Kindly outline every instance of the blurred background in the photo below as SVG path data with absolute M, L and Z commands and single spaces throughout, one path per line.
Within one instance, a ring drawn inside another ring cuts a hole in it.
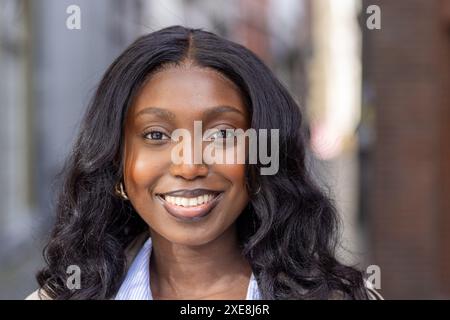
M 182 25 L 210 30 L 248 47 L 266 62 L 305 110 L 311 138 L 309 164 L 314 176 L 335 201 L 343 222 L 342 245 L 339 252 L 341 259 L 364 270 L 371 265 L 380 266 L 381 294 L 388 299 L 450 299 L 450 0 L 141 0 L 0 0 L 0 299 L 21 299 L 37 288 L 34 276 L 43 263 L 41 253 L 53 220 L 54 180 L 72 144 L 85 108 L 107 66 L 138 36 L 171 25 Z M 71 4 L 80 8 L 80 29 L 71 29 L 65 24 L 74 11 L 66 11 Z M 376 13 L 371 5 L 379 6 L 379 21 L 373 21 Z

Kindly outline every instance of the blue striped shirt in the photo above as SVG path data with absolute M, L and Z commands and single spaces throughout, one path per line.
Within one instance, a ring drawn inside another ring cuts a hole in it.
M 151 237 L 149 238 L 142 247 L 131 265 L 123 282 L 115 298 L 117 300 L 153 300 L 153 298 L 150 286 L 150 274 L 149 270 L 152 247 Z M 260 300 L 260 295 L 257 282 L 252 272 L 247 291 L 246 300 Z

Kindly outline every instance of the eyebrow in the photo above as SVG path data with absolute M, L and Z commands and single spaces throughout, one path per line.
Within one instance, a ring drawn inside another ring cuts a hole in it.
M 156 107 L 147 107 L 147 108 L 140 110 L 136 115 L 136 117 L 140 117 L 139 116 L 148 114 L 151 115 L 155 115 L 161 118 L 169 120 L 173 120 L 176 116 L 171 112 L 165 109 L 160 108 Z
M 245 117 L 245 115 L 239 110 L 235 108 L 230 106 L 222 105 L 223 106 L 219 106 L 213 107 L 205 111 L 204 114 L 205 118 L 212 118 L 221 114 L 226 113 L 237 113 Z
M 149 114 L 155 115 L 163 119 L 172 120 L 176 118 L 175 114 L 165 109 L 157 107 L 148 107 L 141 110 L 135 115 L 138 117 L 142 115 Z M 224 105 L 220 105 L 222 106 L 217 106 L 210 108 L 203 113 L 204 116 L 209 119 L 224 113 L 237 113 L 245 117 L 245 116 L 241 111 L 236 108 L 230 106 Z

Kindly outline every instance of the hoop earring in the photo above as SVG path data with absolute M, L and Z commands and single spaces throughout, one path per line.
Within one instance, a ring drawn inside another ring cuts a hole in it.
M 114 190 L 116 194 L 124 200 L 129 200 L 129 199 L 125 191 L 124 190 L 123 184 L 122 182 L 115 184 L 115 190 Z

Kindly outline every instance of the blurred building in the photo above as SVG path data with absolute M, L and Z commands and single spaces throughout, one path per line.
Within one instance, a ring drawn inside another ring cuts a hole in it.
M 364 78 L 363 128 L 364 140 L 362 147 L 362 168 L 365 178 L 363 183 L 367 196 L 362 210 L 368 210 L 369 215 L 367 223 L 373 262 L 381 266 L 382 293 L 389 298 L 450 298 L 450 81 L 450 0 L 422 0 L 397 1 L 381 0 L 365 0 L 363 5 L 377 4 L 381 9 L 381 30 L 368 30 L 365 26 L 366 13 L 361 13 L 364 38 L 363 62 Z
M 70 1 L 64 0 L 0 0 L 0 71 L 1 75 L 0 98 L 0 178 L 0 299 L 13 298 L 22 298 L 36 288 L 35 273 L 42 264 L 41 254 L 54 214 L 52 205 L 55 177 L 60 170 L 73 141 L 83 112 L 97 84 L 106 68 L 113 60 L 139 34 L 140 1 L 102 0 L 91 1 L 85 0 Z M 70 30 L 66 27 L 67 7 L 75 3 L 81 8 L 81 30 Z
M 358 209 L 358 199 L 360 195 L 358 164 L 358 139 L 357 130 L 360 123 L 361 107 L 361 32 L 357 17 L 361 9 L 360 0 L 315 0 L 310 2 L 311 44 L 311 57 L 306 60 L 308 83 L 307 100 L 305 104 L 310 131 L 310 143 L 313 156 L 310 166 L 316 178 L 335 203 L 341 218 L 341 228 L 342 234 L 338 254 L 343 262 L 365 269 L 367 252 Z

